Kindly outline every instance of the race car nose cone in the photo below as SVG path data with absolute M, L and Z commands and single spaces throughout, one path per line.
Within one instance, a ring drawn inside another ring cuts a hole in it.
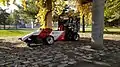
M 19 38 L 17 39 L 22 41 L 22 38 Z

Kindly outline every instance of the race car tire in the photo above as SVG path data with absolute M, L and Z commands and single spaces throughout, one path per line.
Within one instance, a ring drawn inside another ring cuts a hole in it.
M 54 37 L 52 36 L 47 36 L 44 41 L 44 44 L 49 45 L 55 44 L 54 43 Z
M 72 39 L 72 34 L 68 34 L 67 36 L 66 34 L 66 41 L 71 41 Z
M 73 37 L 74 42 L 75 41 L 79 41 L 79 37 L 80 39 L 79 34 L 74 34 Z

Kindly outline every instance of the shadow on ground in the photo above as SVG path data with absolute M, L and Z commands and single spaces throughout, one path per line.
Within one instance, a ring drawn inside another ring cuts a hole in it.
M 14 46 L 22 44 L 25 45 L 22 42 L 18 41 L 15 43 L 14 43 L 7 41 L 6 43 L 5 39 L 0 39 L 0 66 L 12 66 L 19 65 L 17 66 L 24 65 L 29 66 L 29 65 L 34 67 L 34 65 L 38 65 L 40 67 L 40 66 L 45 67 L 49 67 L 50 64 L 54 64 L 53 65 L 52 67 L 54 67 L 58 66 L 63 65 L 62 67 L 65 65 L 68 67 L 106 67 L 106 66 L 99 64 L 90 63 L 85 61 L 82 61 L 81 58 L 83 58 L 92 61 L 98 61 L 107 63 L 111 65 L 111 67 L 120 67 L 120 63 L 119 65 L 120 59 L 120 41 L 110 40 L 104 40 L 105 49 L 103 50 L 99 50 L 91 51 L 83 49 L 80 48 L 82 47 L 92 45 L 91 42 L 90 38 L 81 38 L 80 41 L 73 41 L 75 42 L 67 41 L 59 41 L 57 42 L 53 45 L 43 45 L 35 47 L 17 47 Z M 70 65 L 69 62 L 72 62 Z M 73 62 L 71 61 L 75 61 L 75 63 Z M 90 59 L 88 58 L 91 57 Z M 51 58 L 52 60 L 49 59 Z

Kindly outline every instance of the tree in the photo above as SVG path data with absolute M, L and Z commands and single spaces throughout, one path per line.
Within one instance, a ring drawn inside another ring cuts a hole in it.
M 106 0 L 105 9 L 105 13 L 104 17 L 105 15 L 105 20 L 106 22 L 110 22 L 114 21 L 118 19 L 120 19 L 120 0 Z M 115 24 L 114 22 L 113 24 Z
M 65 5 L 66 5 L 64 0 L 53 0 L 52 7 L 52 15 L 53 19 L 52 17 L 54 23 L 54 21 L 58 21 L 59 17 L 59 15 L 61 15 L 62 14 L 65 7 Z
M 0 9 L 0 24 L 4 25 L 4 29 L 6 29 L 5 26 L 7 23 L 6 22 L 7 17 L 8 19 L 9 14 L 5 12 L 7 11 L 5 9 L 4 11 L 1 7 Z
M 92 10 L 93 8 L 92 15 L 92 22 L 93 20 L 92 25 L 92 43 L 93 41 L 92 47 L 98 49 L 103 49 L 104 45 L 103 44 L 103 38 L 104 24 L 104 8 L 105 0 L 93 0 L 93 6 Z
M 79 12 L 80 12 L 80 16 L 81 20 L 80 20 L 82 23 L 82 31 L 85 32 L 85 26 L 85 22 L 88 22 L 86 24 L 91 24 L 92 22 L 92 10 L 91 12 L 92 8 L 92 4 L 91 0 L 90 1 L 88 0 L 84 1 L 86 0 L 76 0 L 76 6 Z
M 52 1 L 50 0 L 36 0 L 36 2 L 35 3 L 39 10 L 39 11 L 36 17 L 37 17 L 37 19 L 41 22 L 39 23 L 43 26 L 41 27 L 44 28 L 47 26 L 46 23 L 47 25 L 46 14 L 47 16 L 49 12 L 49 15 L 52 9 Z M 50 19 L 52 19 L 51 17 Z M 50 21 L 49 23 L 51 23 Z M 49 6 L 48 7 L 48 5 L 49 5 Z M 52 15 L 51 16 L 52 18 Z
M 1 2 L 4 6 L 8 4 L 9 0 L 0 0 L 0 4 Z
M 32 21 L 30 20 L 35 20 L 36 18 L 37 13 L 38 15 L 39 10 L 35 3 L 37 1 L 33 0 L 29 0 L 25 1 L 26 6 L 19 6 L 18 14 L 20 18 L 20 19 L 24 19 L 25 23 L 30 23 Z
M 61 13 L 62 13 L 61 11 L 62 11 L 63 8 L 63 6 L 66 6 L 64 5 L 64 0 L 36 0 L 35 3 L 39 10 L 38 13 L 36 17 L 40 22 L 41 25 L 42 25 L 42 28 L 49 27 L 50 28 L 52 27 L 52 16 L 58 14 L 58 15 Z M 27 9 L 27 6 L 26 5 L 23 5 L 25 9 Z M 25 3 L 28 4 L 25 2 L 25 0 L 23 0 L 23 4 L 25 4 Z M 52 13 L 54 13 L 52 14 Z M 49 26 L 50 26 L 50 27 Z
M 103 37 L 104 23 L 104 8 L 105 0 L 93 0 L 92 13 L 92 22 L 93 20 L 92 25 L 92 40 L 93 44 L 92 47 L 95 48 L 99 49 L 103 48 Z M 85 6 L 86 5 L 82 5 L 82 1 L 81 0 L 77 0 L 78 5 L 77 5 L 81 13 L 83 14 L 85 14 L 83 13 L 87 11 L 84 11 L 83 6 L 85 7 L 86 9 L 88 6 L 87 4 L 86 8 Z
M 37 2 L 39 9 L 40 7 L 39 12 L 37 15 L 38 18 L 43 26 L 43 29 L 45 27 L 49 27 L 50 25 L 50 29 L 52 27 L 51 22 L 52 24 L 52 15 L 55 16 L 56 15 L 60 15 L 62 12 L 62 10 L 65 5 L 64 4 L 64 0 L 54 0 L 50 1 L 52 0 L 46 0 L 48 1 L 44 2 L 44 0 L 39 0 L 38 4 Z M 44 3 L 42 3 L 43 1 Z M 47 24 L 48 24 L 48 25 L 47 26 Z
M 18 12 L 16 9 L 14 12 L 10 14 L 7 20 L 7 22 L 12 23 L 10 24 L 15 24 L 16 25 L 16 29 L 17 29 L 17 25 L 19 21 L 19 17 Z
M 85 33 L 85 18 L 83 14 L 82 20 L 83 24 L 82 22 L 82 32 Z
M 16 5 L 19 8 L 19 10 L 16 10 L 14 12 L 10 13 L 10 16 L 8 17 L 7 22 L 9 21 L 9 24 L 13 23 L 12 24 L 16 24 L 17 25 L 19 19 L 24 19 L 25 20 L 25 22 L 31 22 L 31 19 L 34 19 L 36 14 L 37 15 L 38 12 L 38 9 L 37 6 L 35 5 L 35 1 L 32 1 L 32 0 L 27 0 L 28 1 L 24 0 L 25 2 L 24 2 L 24 7 L 26 5 L 27 8 L 26 9 L 23 9 L 23 6 L 21 6 L 16 3 L 16 0 L 9 0 L 7 1 L 7 0 L 6 1 L 5 0 L 1 0 L 0 3 L 5 4 L 4 6 L 6 6 L 6 5 L 9 6 L 9 4 L 13 4 Z M 26 5 L 27 2 L 27 5 Z M 10 3 L 8 4 L 8 3 Z M 17 26 L 16 27 L 17 28 Z M 5 1 L 5 2 L 4 1 Z

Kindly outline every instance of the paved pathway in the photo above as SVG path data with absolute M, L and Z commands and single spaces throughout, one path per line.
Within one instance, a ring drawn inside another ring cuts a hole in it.
M 87 40 L 82 40 L 78 42 L 65 41 L 61 42 L 57 42 L 53 45 L 43 45 L 31 48 L 26 46 L 23 46 L 23 43 L 19 41 L 13 41 L 17 39 L 15 38 L 11 38 L 11 40 L 7 41 L 3 39 L 0 39 L 0 67 L 104 67 L 109 66 L 109 64 L 98 62 L 94 62 L 96 61 L 100 61 L 104 62 L 104 61 L 100 59 L 103 59 L 98 57 L 98 56 L 105 57 L 105 53 L 104 52 L 100 52 L 89 48 L 91 47 L 89 46 L 87 45 L 90 45 L 89 39 Z

